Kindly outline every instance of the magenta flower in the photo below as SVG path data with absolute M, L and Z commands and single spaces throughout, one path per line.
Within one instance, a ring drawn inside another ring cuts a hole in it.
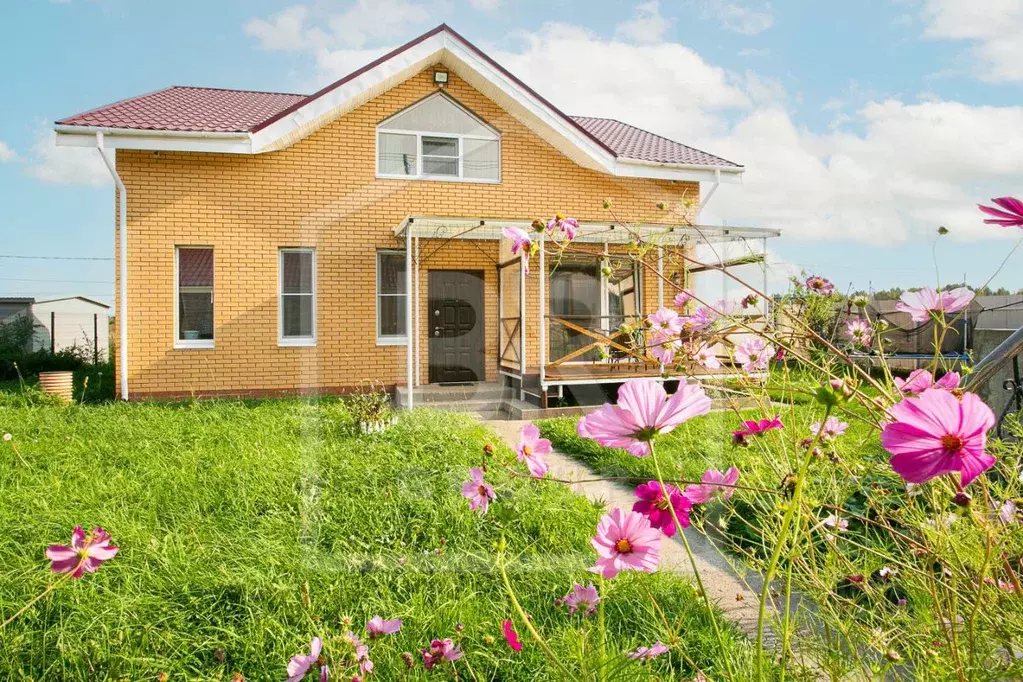
M 693 357 L 698 364 L 708 369 L 717 369 L 721 367 L 720 361 L 719 361 L 715 352 L 708 346 L 704 344 L 696 351 Z
M 471 512 L 478 510 L 481 515 L 486 514 L 490 500 L 497 498 L 493 488 L 485 482 L 483 471 L 479 468 L 475 467 L 470 470 L 470 480 L 464 483 L 462 487 L 462 495 L 469 500 Z M 401 621 L 397 621 L 399 626 Z
M 677 308 L 682 309 L 693 299 L 693 295 L 689 292 L 683 290 L 675 295 L 673 301 L 674 304 Z
M 1005 227 L 1023 227 L 1023 203 L 1018 199 L 1011 197 L 994 198 L 992 201 L 1001 208 L 988 207 L 979 204 L 978 207 L 982 212 L 994 217 L 983 220 L 984 224 L 993 224 Z
M 810 275 L 805 281 L 805 285 L 809 291 L 815 294 L 822 295 L 831 295 L 834 290 L 834 285 L 827 279 L 819 275 Z
M 771 430 L 779 430 L 785 428 L 778 415 L 771 419 L 749 420 L 742 422 L 741 428 L 732 432 L 733 438 L 733 444 L 740 446 L 744 446 L 748 445 L 747 438 L 753 436 L 759 436 Z
M 550 440 L 541 438 L 539 428 L 530 422 L 524 426 L 521 431 L 520 442 L 516 449 L 518 461 L 526 463 L 531 475 L 537 478 L 543 478 L 550 468 L 543 456 L 553 452 Z
M 669 508 L 669 502 L 683 528 L 690 526 L 689 512 L 692 507 L 692 503 L 677 487 L 667 484 L 663 489 L 658 481 L 650 481 L 649 483 L 641 484 L 636 487 L 634 493 L 639 499 L 633 506 L 633 511 L 645 515 L 653 528 L 660 529 L 666 536 L 671 537 L 676 533 L 676 525 Z
M 400 629 L 403 622 L 399 619 L 386 620 L 378 615 L 373 617 L 367 622 L 366 627 L 367 633 L 370 639 L 374 639 L 385 635 L 396 634 Z
M 946 390 L 952 390 L 959 387 L 960 375 L 955 372 L 948 372 L 938 381 L 934 382 L 933 377 L 927 369 L 916 369 L 904 380 L 895 376 L 894 382 L 897 389 L 905 394 L 916 395 L 930 388 L 938 388 Z
M 546 231 L 551 235 L 556 228 L 566 235 L 567 240 L 571 241 L 575 238 L 579 225 L 578 221 L 572 218 L 563 217 L 560 213 L 546 223 Z
M 847 422 L 843 422 L 834 416 L 830 416 L 823 422 L 818 422 L 811 425 L 810 430 L 813 435 L 820 435 L 820 439 L 824 441 L 829 441 L 842 435 L 846 431 L 849 426 Z
M 308 655 L 300 654 L 291 658 L 287 666 L 288 682 L 297 682 L 303 679 L 310 669 L 318 662 L 322 665 L 321 672 L 321 679 L 325 679 L 325 671 L 326 667 L 320 659 L 322 648 L 322 641 L 319 637 L 315 637 L 311 640 L 310 647 L 310 652 Z
M 502 623 L 502 632 L 505 639 L 508 644 L 513 651 L 518 652 L 522 650 L 523 646 L 519 640 L 517 632 L 514 629 L 512 621 L 509 619 L 505 619 Z
M 75 526 L 70 546 L 58 545 L 50 545 L 44 554 L 51 562 L 51 570 L 56 573 L 70 573 L 73 579 L 80 578 L 84 572 L 95 573 L 101 564 L 115 556 L 120 548 L 111 544 L 111 536 L 103 529 L 97 526 L 87 536 L 81 526 Z
M 995 419 L 992 410 L 975 394 L 965 392 L 960 399 L 949 391 L 930 389 L 922 392 L 919 396 L 907 398 L 889 408 L 888 415 L 893 421 L 885 426 L 881 434 L 882 445 L 893 455 L 890 460 L 891 467 L 907 482 L 919 484 L 946 473 L 960 471 L 960 486 L 964 487 L 995 463 L 996 458 L 985 452 L 987 431 L 994 425 Z
M 602 517 L 597 527 L 597 535 L 590 540 L 598 555 L 597 564 L 588 570 L 600 574 L 609 579 L 614 577 L 622 570 L 635 570 L 653 573 L 659 564 L 660 532 L 652 527 L 646 516 L 634 511 L 626 512 L 619 508 L 615 508 Z
M 640 647 L 626 655 L 633 660 L 649 660 L 665 653 L 669 650 L 664 644 L 658 641 L 651 647 Z
M 682 330 L 683 322 L 682 318 L 675 311 L 668 308 L 661 308 L 646 318 L 646 321 L 654 332 L 659 332 L 663 334 L 672 335 L 678 334 Z
M 741 365 L 742 369 L 748 373 L 766 370 L 769 362 L 774 353 L 774 348 L 768 344 L 760 337 L 752 337 L 745 340 L 735 348 L 735 361 Z
M 845 330 L 845 335 L 854 343 L 869 348 L 871 344 L 871 327 L 868 321 L 857 318 L 848 321 Z
M 454 644 L 450 637 L 443 640 L 436 639 L 432 640 L 429 649 L 420 649 L 424 659 L 424 665 L 429 671 L 435 665 L 444 661 L 453 662 L 463 657 L 463 654 L 459 646 Z
M 746 309 L 750 307 L 755 306 L 759 303 L 759 297 L 755 294 L 749 294 L 740 300 L 740 305 L 742 309 Z
M 702 483 L 688 485 L 683 495 L 694 504 L 704 504 L 719 496 L 724 501 L 730 499 L 734 493 L 735 488 L 733 487 L 739 478 L 740 474 L 739 470 L 733 466 L 724 474 L 715 469 L 706 470 L 701 479 Z
M 521 250 L 524 263 L 524 274 L 529 275 L 529 259 L 532 248 L 532 240 L 528 233 L 520 228 L 512 227 L 505 227 L 502 231 L 503 236 L 512 241 L 512 254 L 518 254 Z
M 683 331 L 694 333 L 707 329 L 715 323 L 718 319 L 719 315 L 708 307 L 699 307 L 690 315 L 681 317 Z
M 591 615 L 597 612 L 597 606 L 600 602 L 600 598 L 597 590 L 593 584 L 590 584 L 585 587 L 579 584 L 575 584 L 571 592 L 565 595 L 561 601 L 568 606 L 570 615 L 574 615 L 578 611 L 582 611 L 584 615 Z
M 622 384 L 618 393 L 618 406 L 606 404 L 580 419 L 577 425 L 577 432 L 581 437 L 592 439 L 604 446 L 624 449 L 634 456 L 641 457 L 651 454 L 650 441 L 657 435 L 669 432 L 679 425 L 694 417 L 707 414 L 711 406 L 711 401 L 698 384 L 687 384 L 684 379 L 680 379 L 677 391 L 669 398 L 662 384 L 652 379 L 635 379 Z
M 931 318 L 932 314 L 944 314 L 957 312 L 967 307 L 974 297 L 974 293 L 966 287 L 961 287 L 940 293 L 929 287 L 925 287 L 915 292 L 904 292 L 896 304 L 896 310 L 910 314 L 912 320 L 918 322 L 924 322 Z
M 681 349 L 683 344 L 677 336 L 671 336 L 664 333 L 655 331 L 651 335 L 648 345 L 648 349 L 651 355 L 663 365 L 670 365 L 674 362 L 676 355 Z

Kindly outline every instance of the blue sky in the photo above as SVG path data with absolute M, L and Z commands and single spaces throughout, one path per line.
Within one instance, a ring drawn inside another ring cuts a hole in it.
M 163 3 L 122 0 L 34 1 L 6 7 L 7 25 L 17 27 L 0 46 L 4 108 L 0 123 L 0 233 L 0 295 L 52 296 L 79 293 L 109 300 L 113 290 L 113 191 L 94 152 L 53 148 L 48 130 L 54 119 L 173 84 L 309 92 L 444 20 L 569 113 L 615 117 L 743 163 L 749 168 L 744 186 L 721 189 L 708 206 L 703 221 L 778 227 L 785 235 L 771 245 L 774 283 L 803 267 L 830 276 L 841 289 L 933 284 L 936 276 L 930 248 L 939 223 L 952 229 L 936 246 L 941 280 L 983 284 L 1018 236 L 981 223 L 973 204 L 1006 194 L 1023 194 L 1023 109 L 1023 48 L 1015 38 L 1023 28 L 1023 4 L 1015 0 L 934 0 L 844 3 L 792 1 L 700 0 L 645 2 L 466 0 L 314 0 L 306 4 L 247 0 Z M 1023 289 L 1023 249 L 993 283 Z M 112 259 L 70 260 L 13 259 L 12 255 Z

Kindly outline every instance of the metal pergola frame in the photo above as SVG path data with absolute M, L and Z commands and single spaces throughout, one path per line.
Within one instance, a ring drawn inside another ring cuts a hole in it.
M 409 324 L 406 363 L 409 410 L 414 406 L 414 388 L 418 384 L 420 373 L 419 309 L 420 305 L 419 280 L 419 239 L 444 240 L 482 240 L 499 241 L 505 239 L 502 230 L 506 227 L 516 227 L 535 234 L 540 246 L 538 254 L 539 288 L 538 316 L 539 324 L 539 382 L 541 390 L 546 392 L 550 386 L 584 383 L 580 380 L 547 381 L 545 376 L 546 344 L 546 269 L 544 246 L 547 237 L 544 232 L 533 233 L 533 221 L 520 219 L 407 216 L 393 230 L 394 237 L 405 240 L 407 282 L 411 283 L 406 303 L 406 319 Z M 581 221 L 573 243 L 602 244 L 627 244 L 638 238 L 657 244 L 657 267 L 659 275 L 663 275 L 663 248 L 671 248 L 761 240 L 766 255 L 766 239 L 781 236 L 780 230 L 768 228 L 645 223 L 633 225 L 610 222 Z M 520 259 L 519 294 L 520 336 L 519 365 L 520 398 L 525 399 L 526 369 L 526 277 L 524 271 L 524 260 Z M 664 306 L 664 282 L 661 276 L 658 282 L 658 306 Z M 502 304 L 499 286 L 498 316 Z M 767 270 L 764 262 L 764 278 L 766 283 Z

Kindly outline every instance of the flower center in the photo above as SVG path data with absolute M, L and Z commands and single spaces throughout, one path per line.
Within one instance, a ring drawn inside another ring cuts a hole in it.
M 627 538 L 622 538 L 617 541 L 615 545 L 617 552 L 623 554 L 632 552 L 632 546 L 630 542 Z
M 949 452 L 957 452 L 962 449 L 964 444 L 962 439 L 958 435 L 952 434 L 947 434 L 941 437 L 942 446 Z
M 662 511 L 666 511 L 669 507 L 668 501 L 665 497 L 661 497 L 653 504 L 656 508 Z
M 532 454 L 532 450 L 530 446 L 525 446 L 525 444 L 522 448 L 523 455 L 527 457 L 531 456 Z
M 480 485 L 478 488 L 478 493 L 480 496 L 487 497 L 488 493 L 487 489 L 484 485 Z

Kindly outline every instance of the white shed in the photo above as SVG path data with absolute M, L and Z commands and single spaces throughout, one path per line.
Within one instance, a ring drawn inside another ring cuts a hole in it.
M 34 320 L 35 332 L 32 342 L 32 350 L 48 350 L 59 351 L 75 346 L 82 350 L 85 357 L 91 361 L 97 360 L 101 362 L 108 360 L 109 336 L 109 305 L 83 296 L 70 297 L 35 301 L 31 307 Z

